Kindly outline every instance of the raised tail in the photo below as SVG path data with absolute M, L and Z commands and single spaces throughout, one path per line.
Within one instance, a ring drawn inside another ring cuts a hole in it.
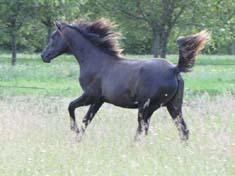
M 204 47 L 207 42 L 210 38 L 210 33 L 205 30 L 202 31 L 196 34 L 184 37 L 179 37 L 177 40 L 177 42 L 179 50 L 179 59 L 177 67 L 180 73 L 181 72 L 189 72 L 191 71 L 195 61 L 196 56 Z

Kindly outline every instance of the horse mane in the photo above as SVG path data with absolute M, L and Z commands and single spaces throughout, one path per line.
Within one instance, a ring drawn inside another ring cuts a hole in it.
M 80 32 L 91 42 L 96 46 L 101 49 L 108 54 L 112 55 L 113 56 L 117 56 L 118 59 L 124 49 L 120 48 L 119 41 L 121 34 L 121 33 L 115 31 L 115 29 L 116 25 L 103 18 L 100 19 L 93 22 L 75 21 L 77 22 L 72 23 L 72 26 L 76 28 Z

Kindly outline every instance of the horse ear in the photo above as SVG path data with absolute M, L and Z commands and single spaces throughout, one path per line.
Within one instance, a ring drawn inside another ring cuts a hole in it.
M 54 23 L 57 29 L 60 30 L 61 30 L 62 26 L 62 23 L 58 21 L 55 21 Z

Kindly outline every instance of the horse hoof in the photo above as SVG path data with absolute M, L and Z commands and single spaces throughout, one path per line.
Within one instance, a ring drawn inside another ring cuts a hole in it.
M 77 133 L 81 132 L 80 131 L 78 128 L 73 126 L 73 128 L 71 125 L 71 130 Z
M 74 126 L 70 126 L 70 129 L 73 131 L 75 131 L 75 127 Z
M 135 135 L 134 140 L 134 142 L 139 142 L 143 140 L 144 136 L 145 135 L 140 134 L 136 134 L 138 135 Z
M 76 124 L 74 122 L 73 124 L 71 124 L 70 128 L 72 129 L 70 130 L 77 132 L 75 133 L 79 133 L 79 130 Z
M 76 134 L 75 138 L 76 142 L 81 142 L 82 140 L 83 134 L 81 133 L 76 133 Z

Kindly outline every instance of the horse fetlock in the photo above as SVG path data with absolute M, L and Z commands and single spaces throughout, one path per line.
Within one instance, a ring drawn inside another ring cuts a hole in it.
M 71 130 L 77 132 L 75 133 L 79 133 L 79 130 L 75 121 L 71 120 L 71 122 L 70 126 Z
M 144 123 L 144 129 L 145 135 L 148 135 L 149 125 L 149 119 L 148 121 Z
M 91 121 L 90 119 L 85 119 L 87 118 L 83 119 L 82 123 L 84 127 L 85 129 Z
M 189 131 L 184 123 L 183 119 L 180 115 L 174 120 L 175 122 L 175 124 L 179 132 L 180 138 L 180 139 L 184 141 L 187 140 L 188 140 Z
M 81 132 L 82 134 L 85 133 L 86 127 L 87 129 L 87 124 L 84 124 L 84 122 L 81 126 Z
M 185 140 L 188 140 L 189 136 L 189 131 L 190 130 L 186 129 L 184 131 Z
M 180 136 L 180 139 L 183 141 L 185 141 L 189 139 L 189 130 L 187 129 L 183 129 L 179 132 Z
M 134 138 L 135 141 L 140 141 L 144 136 L 148 135 L 148 131 L 149 125 L 143 121 L 142 120 L 140 124 L 142 125 L 139 125 L 136 131 L 136 134 Z
M 140 141 L 143 139 L 144 135 L 144 133 L 142 132 L 137 131 L 135 137 L 134 136 L 134 141 L 137 141 L 135 142 Z

